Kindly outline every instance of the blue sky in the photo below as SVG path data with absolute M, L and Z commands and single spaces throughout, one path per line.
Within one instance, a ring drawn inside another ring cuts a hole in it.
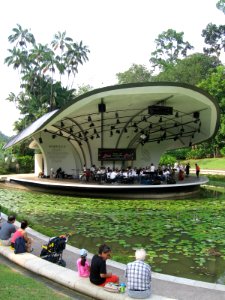
M 208 23 L 224 24 L 225 15 L 216 8 L 216 0 L 67 0 L 63 1 L 55 0 L 41 0 L 37 1 L 23 0 L 0 1 L 0 64 L 1 68 L 0 77 L 1 86 L 0 93 L 0 131 L 8 135 L 13 135 L 13 124 L 20 116 L 14 104 L 5 101 L 9 93 L 19 91 L 19 77 L 16 71 L 4 64 L 4 58 L 8 55 L 7 50 L 11 46 L 8 42 L 8 36 L 12 33 L 12 29 L 18 23 L 24 28 L 30 29 L 39 43 L 50 43 L 55 33 L 59 31 L 66 31 L 68 36 L 72 37 L 76 42 L 82 40 L 90 49 L 89 61 L 85 65 L 80 67 L 76 80 L 76 85 L 89 84 L 96 88 L 116 83 L 116 73 L 126 71 L 133 63 L 145 65 L 148 69 L 150 54 L 155 48 L 154 41 L 161 32 L 171 28 L 179 32 L 184 31 L 184 39 L 188 41 L 195 47 L 194 52 L 202 52 L 203 40 L 201 33 Z

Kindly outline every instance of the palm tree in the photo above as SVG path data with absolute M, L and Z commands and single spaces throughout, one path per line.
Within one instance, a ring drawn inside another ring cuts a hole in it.
M 12 31 L 13 29 L 14 34 L 10 35 L 8 38 L 9 42 L 12 43 L 16 42 L 17 41 L 16 45 L 17 47 L 19 43 L 19 46 L 23 47 L 27 47 L 27 43 L 35 44 L 35 39 L 32 33 L 30 33 L 27 29 L 23 30 L 21 26 L 22 25 L 17 24 L 17 28 L 13 28 Z
M 61 50 L 62 54 L 66 45 L 67 48 L 68 46 L 68 45 L 72 43 L 73 41 L 73 39 L 69 37 L 66 36 L 66 31 L 62 32 L 62 33 L 58 31 L 59 32 L 54 35 L 54 39 L 51 43 L 51 44 L 54 49 L 55 52 L 58 48 Z
M 59 32 L 54 35 L 54 39 L 51 43 L 52 46 L 54 51 L 56 52 L 56 57 L 55 55 L 56 61 L 56 66 L 59 72 L 60 76 L 60 82 L 61 80 L 61 75 L 63 75 L 65 71 L 66 67 L 65 69 L 63 58 L 65 50 L 65 48 L 68 49 L 68 48 L 73 41 L 73 39 L 69 37 L 66 36 L 66 31 L 62 32 L 57 31 Z M 58 56 L 57 54 L 58 51 Z
M 13 68 L 16 69 L 20 68 L 27 67 L 28 52 L 26 51 L 22 51 L 19 49 L 15 47 L 12 49 L 7 50 L 9 51 L 11 55 L 5 58 L 5 62 L 8 66 L 13 65 Z
M 87 52 L 88 54 L 90 51 L 86 45 L 83 45 L 83 43 L 81 40 L 80 43 L 73 43 L 69 48 L 68 46 L 68 51 L 65 53 L 64 58 L 64 64 L 65 64 L 68 77 L 68 81 L 71 74 L 72 74 L 74 78 L 78 72 L 78 66 L 79 64 L 84 65 L 82 64 L 88 60 Z M 73 86 L 73 82 L 72 81 L 71 87 Z
M 60 80 L 62 75 L 67 74 L 69 79 L 72 74 L 75 78 L 75 75 L 78 71 L 78 65 L 88 60 L 87 55 L 89 51 L 87 47 L 83 45 L 82 41 L 79 43 L 74 43 L 72 38 L 66 36 L 66 32 L 59 32 L 54 35 L 54 39 L 51 43 L 52 48 L 48 45 L 37 44 L 33 35 L 26 29 L 24 30 L 21 26 L 17 24 L 17 28 L 13 28 L 13 34 L 8 37 L 9 43 L 13 43 L 12 49 L 9 49 L 9 56 L 5 58 L 5 62 L 8 66 L 12 66 L 19 71 L 21 78 L 21 82 L 20 87 L 22 90 L 17 96 L 11 93 L 8 98 L 9 101 L 14 101 L 20 111 L 24 115 L 30 115 L 26 119 L 26 125 L 50 110 L 60 107 L 73 98 L 74 90 L 63 87 L 61 81 L 56 81 L 53 77 L 57 73 L 60 75 Z M 20 126 L 20 120 L 16 126 L 16 127 Z M 23 120 L 21 118 L 21 123 L 22 125 Z
M 78 71 L 78 65 L 80 64 L 84 64 L 82 63 L 89 59 L 88 58 L 87 53 L 89 53 L 90 52 L 87 46 L 83 45 L 83 42 L 77 43 L 73 42 L 72 38 L 66 36 L 66 31 L 62 32 L 58 32 L 54 37 L 55 38 L 51 43 L 52 46 L 55 52 L 58 48 L 60 51 L 59 55 L 56 55 L 56 62 L 55 62 L 58 70 L 60 74 L 60 81 L 61 79 L 61 75 L 63 75 L 66 70 L 69 80 L 69 78 L 72 73 L 75 78 L 75 75 Z

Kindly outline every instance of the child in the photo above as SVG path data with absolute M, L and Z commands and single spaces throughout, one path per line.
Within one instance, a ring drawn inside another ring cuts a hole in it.
M 81 256 L 77 261 L 77 267 L 79 276 L 84 277 L 89 277 L 90 273 L 90 266 L 87 260 L 86 259 L 88 253 L 87 250 L 83 249 L 81 249 L 80 252 L 80 256 Z

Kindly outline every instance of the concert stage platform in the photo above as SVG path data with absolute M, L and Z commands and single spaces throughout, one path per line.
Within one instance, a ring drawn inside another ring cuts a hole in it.
M 198 178 L 194 176 L 187 177 L 182 181 L 178 181 L 174 184 L 144 185 L 146 184 L 113 184 L 90 182 L 84 182 L 73 179 L 61 179 L 39 178 L 33 174 L 19 174 L 15 175 L 7 175 L 7 184 L 28 189 L 66 195 L 80 196 L 94 198 L 126 199 L 183 199 L 191 196 L 199 192 L 200 186 L 206 184 L 208 181 L 207 177 L 202 176 Z

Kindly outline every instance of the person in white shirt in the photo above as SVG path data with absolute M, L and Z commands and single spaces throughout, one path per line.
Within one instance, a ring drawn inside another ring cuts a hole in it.
M 114 169 L 110 174 L 110 178 L 111 180 L 115 180 L 117 176 L 117 173 Z
M 150 171 L 152 173 L 156 172 L 155 171 L 155 165 L 152 163 L 151 162 Z

